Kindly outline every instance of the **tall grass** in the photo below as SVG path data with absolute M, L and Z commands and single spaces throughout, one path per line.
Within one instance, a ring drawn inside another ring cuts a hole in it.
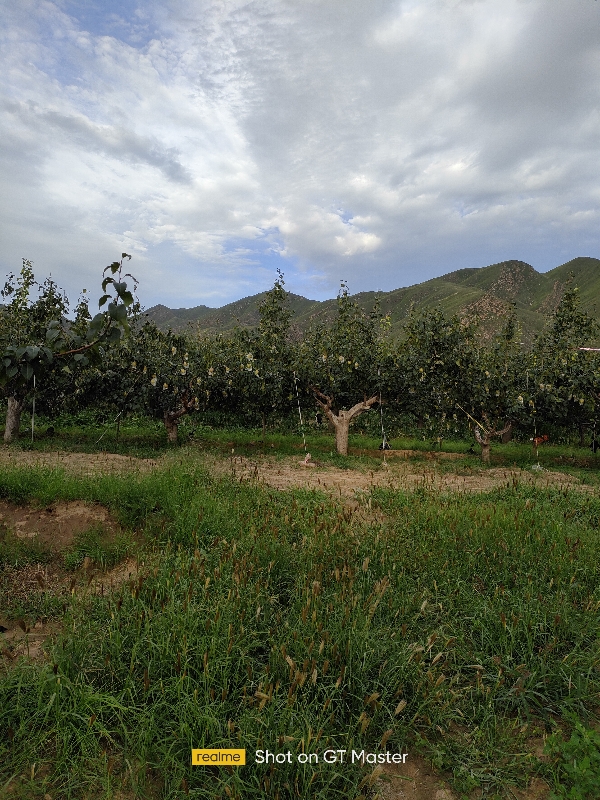
M 118 788 L 139 797 L 224 797 L 324 798 L 368 796 L 364 770 L 358 764 L 253 764 L 255 750 L 323 753 L 323 749 L 419 750 L 453 773 L 454 786 L 463 793 L 480 784 L 498 790 L 508 783 L 523 783 L 540 766 L 523 744 L 533 724 L 550 729 L 557 718 L 588 718 L 597 706 L 599 688 L 600 590 L 598 586 L 600 500 L 574 493 L 515 487 L 476 497 L 374 490 L 369 509 L 353 510 L 314 492 L 277 492 L 214 478 L 193 465 L 173 464 L 168 470 L 143 476 L 74 479 L 53 471 L 5 472 L 0 479 L 3 495 L 17 500 L 78 497 L 107 504 L 127 526 L 144 529 L 148 542 L 140 574 L 110 597 L 73 595 L 64 624 L 64 632 L 45 666 L 18 665 L 0 681 L 0 729 L 8 735 L 0 748 L 3 781 L 18 773 L 23 797 L 111 797 Z M 250 765 L 234 770 L 190 767 L 191 747 L 245 747 Z

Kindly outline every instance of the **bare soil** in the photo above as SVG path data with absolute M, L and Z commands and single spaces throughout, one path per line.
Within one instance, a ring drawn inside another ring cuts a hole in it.
M 508 485 L 523 484 L 541 487 L 576 488 L 590 492 L 591 487 L 583 485 L 577 478 L 561 472 L 548 470 L 530 471 L 512 467 L 475 468 L 459 463 L 466 458 L 463 454 L 406 450 L 386 451 L 351 449 L 351 454 L 372 456 L 382 460 L 375 469 L 343 469 L 317 463 L 312 467 L 301 466 L 301 459 L 293 457 L 279 459 L 269 455 L 247 458 L 243 456 L 224 457 L 195 449 L 180 450 L 177 460 L 188 458 L 206 463 L 211 470 L 222 475 L 229 474 L 237 480 L 255 480 L 278 489 L 301 488 L 316 489 L 341 496 L 352 497 L 376 487 L 383 487 L 410 490 L 424 488 L 444 492 L 483 492 Z M 63 469 L 79 475 L 146 473 L 168 463 L 173 458 L 170 454 L 157 459 L 143 459 L 107 453 L 74 453 L 66 451 L 43 453 L 0 447 L 0 466 L 40 466 Z M 451 472 L 448 468 L 448 462 L 455 462 L 456 468 Z
M 385 765 L 381 776 L 376 783 L 377 794 L 383 800 L 458 800 L 458 795 L 451 790 L 447 781 L 447 777 L 439 773 L 424 759 L 418 756 L 409 755 L 405 764 L 393 765 Z M 510 791 L 514 800 L 549 800 L 551 788 L 545 781 L 539 778 L 534 778 L 530 785 L 525 789 L 511 787 Z M 472 791 L 469 796 L 470 800 L 478 800 L 486 796 L 481 789 Z
M 67 572 L 55 563 L 47 565 L 35 564 L 20 568 L 6 567 L 0 573 L 0 598 L 9 597 L 13 603 L 18 599 L 27 600 L 43 591 L 64 598 L 66 604 L 71 593 L 104 595 L 114 591 L 138 576 L 141 566 L 136 559 L 130 558 L 109 570 L 98 570 L 88 563 L 75 573 Z M 0 607 L 0 665 L 9 668 L 15 665 L 19 659 L 24 657 L 31 661 L 43 661 L 46 656 L 46 644 L 55 638 L 62 629 L 62 622 L 42 618 L 30 623 L 24 619 L 13 619 L 3 614 Z
M 46 564 L 35 563 L 19 567 L 7 565 L 0 569 L 0 645 L 5 667 L 14 664 L 21 656 L 33 661 L 43 660 L 45 643 L 61 630 L 60 622 L 38 619 L 32 622 L 9 618 L 2 610 L 10 605 L 25 604 L 37 595 L 45 593 L 64 598 L 65 604 L 73 591 L 101 594 L 112 591 L 137 574 L 139 567 L 135 559 L 129 559 L 107 571 L 97 569 L 90 559 L 85 559 L 82 568 L 73 573 L 65 570 L 60 554 L 72 546 L 78 535 L 93 527 L 100 528 L 103 540 L 110 542 L 120 531 L 119 525 L 106 508 L 98 504 L 77 501 L 56 503 L 44 508 L 17 505 L 0 501 L 0 536 L 3 530 L 19 539 L 40 545 L 49 558 Z
M 302 488 L 321 490 L 335 495 L 356 498 L 376 487 L 412 490 L 423 488 L 439 492 L 482 492 L 518 484 L 589 491 L 590 487 L 582 485 L 577 478 L 560 472 L 542 470 L 534 472 L 515 468 L 474 469 L 463 467 L 453 472 L 442 469 L 437 461 L 433 459 L 425 464 L 402 460 L 382 462 L 381 466 L 375 470 L 345 469 L 320 465 L 311 467 L 303 466 L 297 457 L 277 460 L 271 458 L 251 459 L 239 456 L 226 460 L 207 457 L 211 469 L 221 474 L 228 474 L 239 481 L 256 481 L 279 489 Z
M 447 782 L 422 758 L 418 756 L 409 756 L 405 764 L 391 765 L 385 765 L 381 778 L 377 781 L 377 790 L 381 800 L 457 800 L 457 796 L 448 786 Z
M 12 531 L 17 538 L 33 541 L 54 553 L 60 552 L 72 545 L 77 535 L 93 527 L 101 527 L 105 536 L 109 538 L 117 532 L 119 527 L 115 520 L 102 505 L 78 501 L 54 503 L 42 509 L 29 506 L 18 506 L 11 503 L 0 501 L 0 526 Z

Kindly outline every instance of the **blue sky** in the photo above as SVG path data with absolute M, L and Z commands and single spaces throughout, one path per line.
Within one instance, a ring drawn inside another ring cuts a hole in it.
M 0 273 L 18 270 L 22 256 L 33 260 L 40 278 L 50 274 L 75 298 L 82 287 L 98 293 L 102 269 L 123 251 L 132 253 L 131 270 L 140 280 L 140 298 L 146 307 L 161 302 L 172 307 L 217 306 L 270 287 L 280 267 L 291 291 L 318 299 L 334 296 L 343 277 L 353 291 L 397 289 L 462 267 L 480 267 L 506 259 L 523 259 L 542 272 L 579 255 L 600 256 L 600 4 L 591 0 L 330 0 L 181 0 L 102 2 L 98 0 L 1 0 L 0 53 Z

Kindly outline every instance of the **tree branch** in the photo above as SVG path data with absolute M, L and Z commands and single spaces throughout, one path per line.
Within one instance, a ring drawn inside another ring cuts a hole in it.
M 475 437 L 478 443 L 482 445 L 484 444 L 488 444 L 489 443 L 489 432 L 485 430 L 486 436 L 486 438 L 488 441 L 484 440 L 484 439 L 481 435 L 479 427 L 475 427 Z
M 360 414 L 364 411 L 368 411 L 374 403 L 378 401 L 379 397 L 380 396 L 376 395 L 367 400 L 365 400 L 357 404 L 347 411 L 343 412 L 346 418 L 351 420 Z
M 55 355 L 55 358 L 63 358 L 67 356 L 79 354 L 86 351 L 90 349 L 100 342 L 101 342 L 111 326 L 111 320 L 109 316 L 105 325 L 104 329 L 98 337 L 97 339 L 90 343 L 75 349 L 61 353 Z
M 194 409 L 195 403 L 194 398 L 188 399 L 189 396 L 187 391 L 182 395 L 181 402 L 181 408 L 175 411 L 165 411 L 164 416 L 170 420 L 168 421 L 174 422 Z
M 316 401 L 321 408 L 326 411 L 330 410 L 333 404 L 334 398 L 328 396 L 324 394 L 318 389 L 314 386 L 309 386 L 314 395 Z

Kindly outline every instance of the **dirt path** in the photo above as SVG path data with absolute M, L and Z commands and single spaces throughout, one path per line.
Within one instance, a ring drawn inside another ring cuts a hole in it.
M 424 488 L 440 492 L 484 492 L 499 488 L 520 484 L 533 486 L 578 489 L 589 492 L 590 487 L 581 484 L 578 479 L 563 473 L 545 470 L 535 472 L 514 468 L 471 469 L 458 464 L 455 473 L 442 469 L 436 461 L 421 462 L 401 461 L 391 461 L 375 470 L 341 469 L 329 466 L 305 467 L 297 458 L 281 459 L 249 459 L 238 456 L 228 460 L 211 458 L 207 455 L 206 460 L 211 469 L 222 474 L 228 474 L 240 481 L 256 481 L 279 489 L 304 488 L 321 490 L 336 495 L 355 498 L 377 487 L 400 489 L 411 491 L 420 488 Z
M 169 454 L 157 459 L 143 459 L 107 453 L 39 452 L 0 448 L 0 466 L 39 466 L 64 469 L 69 472 L 80 475 L 143 473 L 168 465 L 171 461 L 204 463 L 210 471 L 222 475 L 230 475 L 237 481 L 257 481 L 278 489 L 303 488 L 322 490 L 332 494 L 353 498 L 376 487 L 385 487 L 408 490 L 423 488 L 444 492 L 481 492 L 517 484 L 531 485 L 541 487 L 578 488 L 584 491 L 594 491 L 588 486 L 582 485 L 578 479 L 564 473 L 542 469 L 535 472 L 512 467 L 508 468 L 474 469 L 464 465 L 460 454 L 442 453 L 430 454 L 425 462 L 420 458 L 424 455 L 415 451 L 393 451 L 385 457 L 387 461 L 373 469 L 342 469 L 327 465 L 309 467 L 301 466 L 301 459 L 294 457 L 278 459 L 272 456 L 249 458 L 243 456 L 219 457 L 212 452 L 183 447 L 177 454 Z M 455 467 L 453 473 L 447 469 L 451 461 Z

